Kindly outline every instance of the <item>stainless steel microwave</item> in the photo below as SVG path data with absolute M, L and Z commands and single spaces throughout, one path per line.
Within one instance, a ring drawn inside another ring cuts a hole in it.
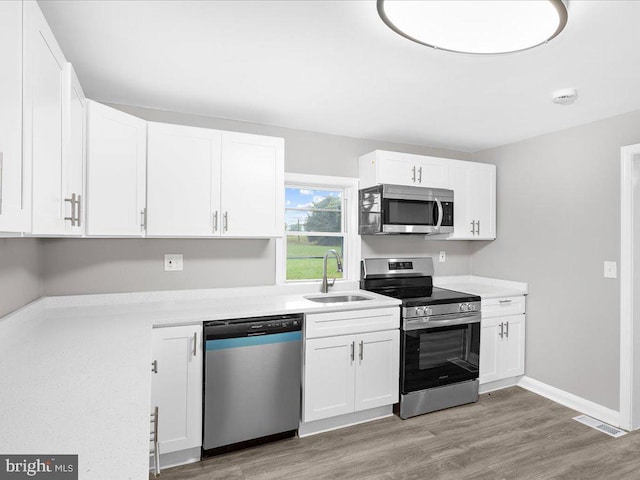
M 359 190 L 359 231 L 360 235 L 385 234 L 446 234 L 453 233 L 454 223 L 454 194 L 453 190 L 386 184 L 382 184 Z

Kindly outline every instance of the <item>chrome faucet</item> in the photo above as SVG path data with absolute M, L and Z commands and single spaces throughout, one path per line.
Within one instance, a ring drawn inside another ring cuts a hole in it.
M 342 261 L 338 252 L 334 249 L 328 249 L 324 255 L 323 260 L 323 276 L 321 290 L 322 293 L 328 293 L 329 287 L 333 287 L 335 283 L 336 277 L 332 280 L 331 284 L 328 283 L 327 276 L 327 261 L 329 254 L 333 254 L 336 258 L 337 262 L 337 269 L 339 273 L 343 271 Z

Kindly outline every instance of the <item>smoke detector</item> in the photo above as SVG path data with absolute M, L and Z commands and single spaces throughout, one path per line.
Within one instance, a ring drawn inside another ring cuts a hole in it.
M 552 101 L 557 104 L 564 105 L 568 105 L 572 104 L 576 101 L 578 97 L 578 91 L 574 88 L 567 88 L 554 91 L 552 95 Z

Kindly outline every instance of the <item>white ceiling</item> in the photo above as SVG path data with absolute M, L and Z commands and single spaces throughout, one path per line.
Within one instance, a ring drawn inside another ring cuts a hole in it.
M 640 109 L 640 1 L 572 0 L 569 6 L 569 23 L 564 32 L 550 43 L 536 49 L 502 56 L 471 56 L 437 51 L 408 41 L 390 30 L 378 17 L 375 1 L 63 1 L 39 1 L 43 10 L 68 60 L 72 62 L 88 97 L 100 101 L 198 114 L 350 136 L 476 151 L 630 111 Z M 550 99 L 552 90 L 571 86 L 579 90 L 579 100 L 572 106 L 554 105 Z

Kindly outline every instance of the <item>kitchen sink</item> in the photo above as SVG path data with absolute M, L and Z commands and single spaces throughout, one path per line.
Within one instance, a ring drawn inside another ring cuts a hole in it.
M 306 299 L 314 302 L 323 303 L 341 303 L 359 301 L 373 300 L 373 298 L 365 296 L 359 295 L 327 295 L 325 296 L 305 296 Z

